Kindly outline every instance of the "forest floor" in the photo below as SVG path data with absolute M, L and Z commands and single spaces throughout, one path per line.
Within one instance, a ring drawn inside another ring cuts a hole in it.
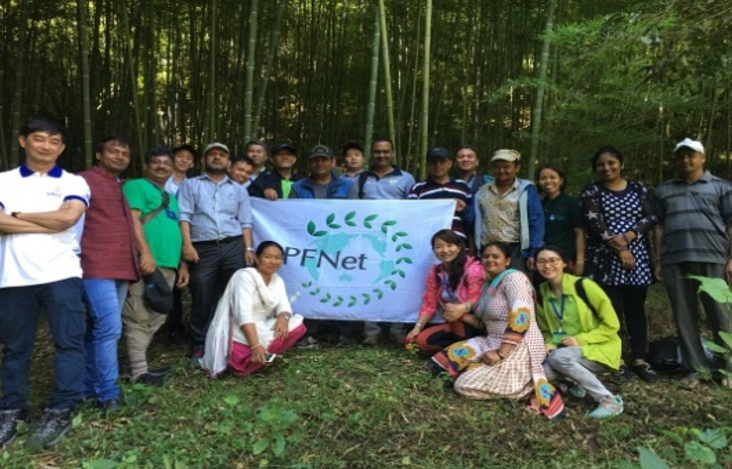
M 174 367 L 166 386 L 158 389 L 124 381 L 125 404 L 121 412 L 108 418 L 86 405 L 79 409 L 72 432 L 53 449 L 34 453 L 24 450 L 22 444 L 34 427 L 24 427 L 20 438 L 0 454 L 0 466 L 4 469 L 78 468 L 89 469 L 132 468 L 174 469 L 193 468 L 377 468 L 639 468 L 639 446 L 651 449 L 668 461 L 670 467 L 732 467 L 732 452 L 724 439 L 713 450 L 717 466 L 689 461 L 689 449 L 698 449 L 696 430 L 710 429 L 732 435 L 732 390 L 708 383 L 692 392 L 679 388 L 677 376 L 663 375 L 658 383 L 651 386 L 636 379 L 621 383 L 605 377 L 610 389 L 621 394 L 627 404 L 624 415 L 599 422 L 585 416 L 595 405 L 588 399 L 565 398 L 567 417 L 554 422 L 524 411 L 524 403 L 503 400 L 476 402 L 460 397 L 425 368 L 423 359 L 393 344 L 370 348 L 327 346 L 310 350 L 292 350 L 263 371 L 245 379 L 228 375 L 211 381 L 189 363 L 183 346 L 158 343 L 149 352 L 154 364 Z M 36 421 L 51 386 L 52 358 L 47 329 L 39 330 L 39 345 L 34 358 L 32 399 Z M 661 288 L 655 286 L 648 302 L 653 337 L 673 334 L 668 303 Z

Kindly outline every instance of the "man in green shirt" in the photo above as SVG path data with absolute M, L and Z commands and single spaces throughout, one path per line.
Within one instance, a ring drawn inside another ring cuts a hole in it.
M 166 148 L 155 148 L 146 153 L 145 177 L 128 181 L 122 188 L 131 209 L 136 238 L 140 253 L 140 266 L 143 274 L 149 274 L 157 268 L 163 275 L 172 291 L 176 276 L 176 270 L 180 264 L 185 271 L 185 263 L 180 263 L 182 241 L 178 224 L 179 212 L 178 203 L 174 195 L 167 193 L 164 189 L 165 183 L 172 174 L 173 166 L 172 154 Z M 149 369 L 147 361 L 147 349 L 155 332 L 165 323 L 166 315 L 153 310 L 144 302 L 145 282 L 141 280 L 130 286 L 123 310 L 124 337 L 125 337 L 133 380 L 146 384 L 158 386 L 162 385 L 165 369 Z M 181 272 L 181 280 L 188 277 L 187 272 Z

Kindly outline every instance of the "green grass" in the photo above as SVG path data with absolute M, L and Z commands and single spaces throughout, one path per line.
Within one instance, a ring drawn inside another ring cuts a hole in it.
M 262 372 L 248 378 L 227 376 L 211 381 L 188 363 L 182 347 L 155 345 L 149 354 L 155 363 L 171 364 L 175 368 L 166 387 L 158 389 L 124 383 L 126 405 L 121 413 L 107 419 L 88 407 L 81 407 L 76 428 L 54 450 L 33 454 L 23 451 L 22 443 L 33 428 L 24 429 L 22 437 L 0 455 L 2 469 L 53 468 L 281 468 L 608 468 L 637 466 L 639 446 L 649 447 L 681 467 L 698 467 L 682 461 L 684 442 L 690 440 L 686 429 L 721 428 L 732 435 L 731 391 L 710 384 L 693 393 L 679 389 L 675 377 L 663 376 L 660 383 L 650 386 L 635 380 L 629 383 L 608 383 L 612 390 L 622 394 L 626 402 L 625 415 L 599 423 L 584 416 L 594 406 L 590 400 L 567 399 L 568 417 L 556 422 L 524 412 L 522 402 L 500 401 L 471 402 L 446 389 L 442 378 L 433 378 L 419 357 L 391 345 L 378 348 L 340 347 L 290 351 Z M 34 362 L 32 401 L 40 409 L 50 387 L 51 354 L 40 349 Z M 672 330 L 663 298 L 655 288 L 651 300 L 652 330 L 664 334 Z M 729 458 L 728 447 L 717 454 Z M 41 331 L 41 341 L 47 341 L 47 331 Z M 730 459 L 717 467 L 732 467 Z

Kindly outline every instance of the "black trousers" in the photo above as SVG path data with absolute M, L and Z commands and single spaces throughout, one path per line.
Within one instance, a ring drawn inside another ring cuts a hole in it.
M 645 305 L 648 288 L 647 286 L 611 286 L 603 285 L 603 288 L 610 299 L 613 307 L 621 324 L 621 332 L 625 328 L 630 344 L 630 356 L 631 360 L 640 359 L 645 359 L 647 354 L 648 338 L 648 326 Z
M 189 263 L 190 278 L 191 308 L 190 331 L 190 349 L 192 353 L 203 352 L 205 340 L 209 325 L 214 315 L 217 304 L 225 289 L 228 282 L 235 272 L 244 267 L 244 248 L 243 240 L 219 245 L 202 245 L 198 243 L 193 243 L 199 257 L 198 263 Z

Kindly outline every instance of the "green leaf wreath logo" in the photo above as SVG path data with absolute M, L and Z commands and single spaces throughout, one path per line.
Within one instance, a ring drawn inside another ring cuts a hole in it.
M 313 296 L 315 300 L 325 305 L 336 307 L 344 306 L 350 308 L 360 305 L 367 305 L 384 297 L 384 293 L 387 289 L 396 290 L 400 281 L 406 278 L 405 265 L 414 263 L 408 252 L 414 250 L 413 246 L 406 241 L 410 233 L 398 228 L 399 221 L 388 219 L 380 220 L 381 214 L 371 214 L 359 219 L 356 211 L 350 211 L 340 221 L 335 213 L 331 213 L 326 217 L 324 225 L 311 220 L 307 225 L 307 233 L 314 238 L 322 238 L 331 234 L 331 230 L 338 230 L 363 227 L 384 235 L 385 243 L 392 246 L 395 252 L 400 254 L 393 263 L 394 267 L 386 271 L 384 278 L 380 278 L 378 284 L 372 287 L 366 292 L 343 295 L 333 294 L 322 289 L 315 281 L 311 280 L 302 283 L 302 287 L 307 288 L 307 294 Z

